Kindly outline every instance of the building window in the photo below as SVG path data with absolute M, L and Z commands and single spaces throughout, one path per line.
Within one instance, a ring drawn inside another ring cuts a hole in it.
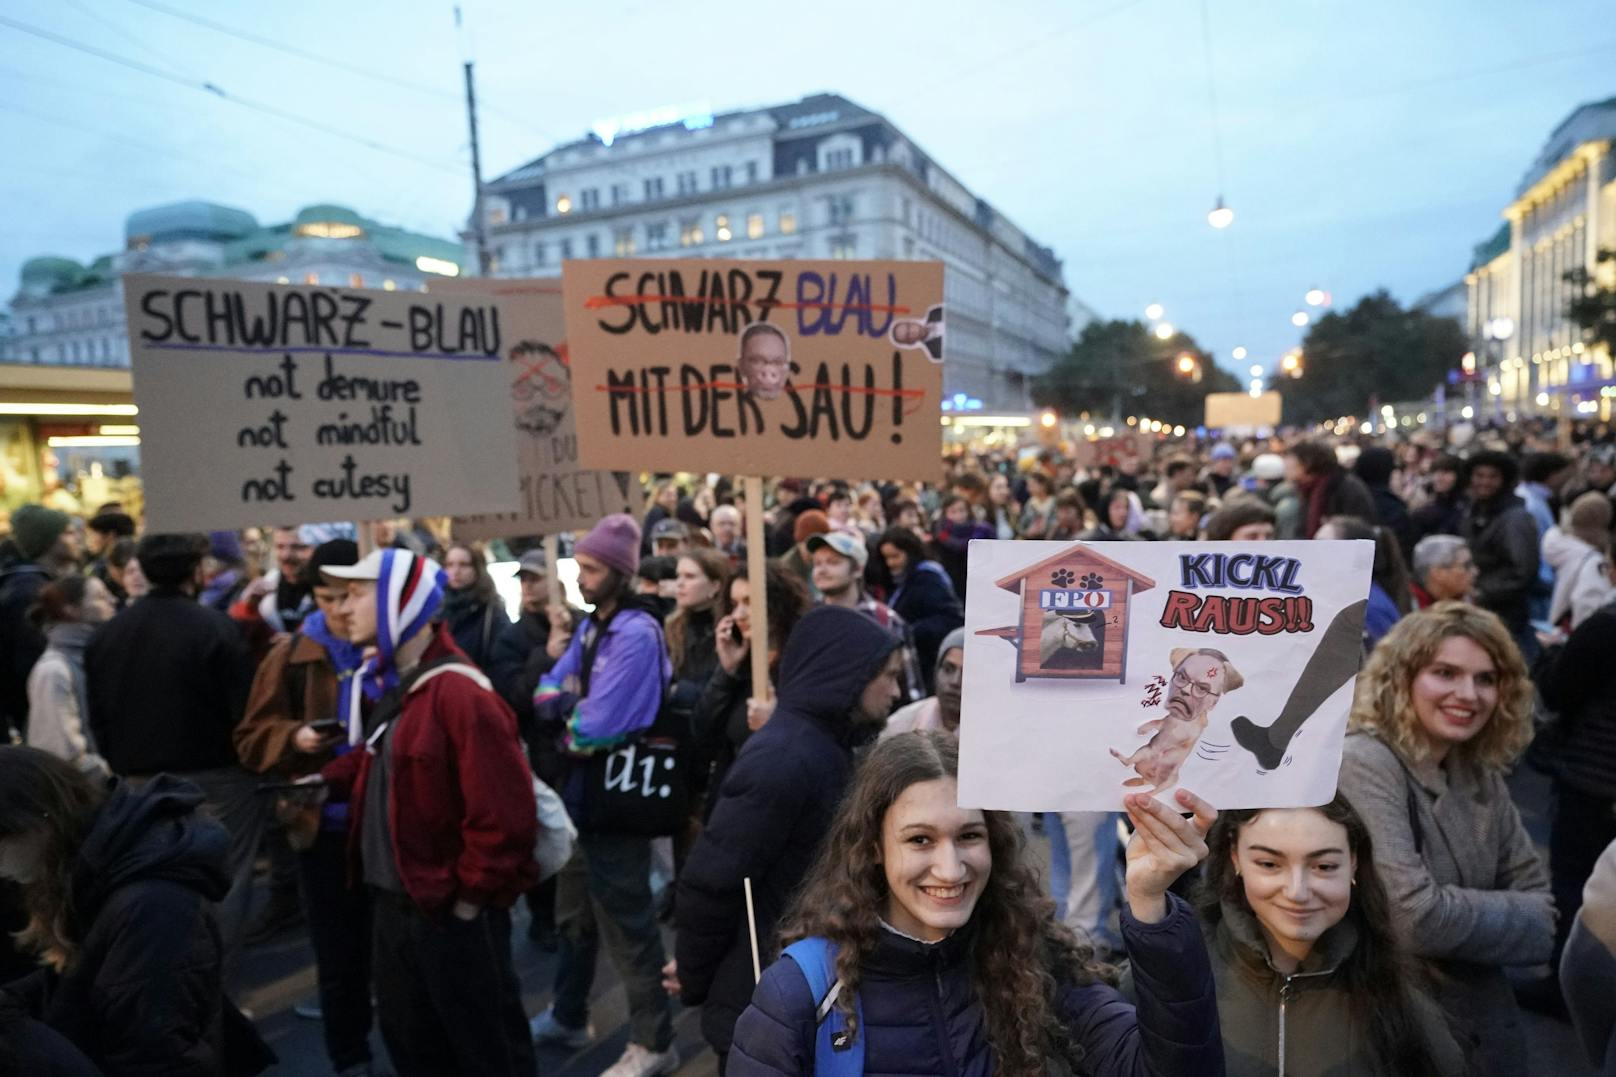
M 29 315 L 26 320 L 27 327 L 27 331 L 30 335 L 36 332 L 36 321 L 35 316 Z
M 662 177 L 654 177 L 644 180 L 644 196 L 647 201 L 663 197 L 663 181 Z
M 715 238 L 721 242 L 727 242 L 732 239 L 732 235 L 728 214 L 720 214 L 715 217 Z
M 852 220 L 854 210 L 852 197 L 848 196 L 836 196 L 828 199 L 829 223 L 833 225 L 845 224 Z
M 646 224 L 646 250 L 651 251 L 660 251 L 666 249 L 668 244 L 668 225 L 665 221 Z
M 547 258 L 547 244 L 542 241 L 535 243 L 533 250 L 534 265 L 542 265 L 546 264 Z
M 830 244 L 830 258 L 835 259 L 853 259 L 857 257 L 857 245 L 856 236 L 849 234 L 844 234 L 832 238 Z
M 695 171 L 685 171 L 677 174 L 676 178 L 677 194 L 686 195 L 695 193 L 697 189 L 696 175 Z
M 610 194 L 611 196 L 611 204 L 614 206 L 619 206 L 628 200 L 628 184 L 617 183 L 612 185 Z
M 580 206 L 583 211 L 591 211 L 599 208 L 598 189 L 590 188 L 581 192 L 580 201 Z
M 506 218 L 505 209 L 496 206 L 490 208 L 487 215 L 489 224 L 494 225 L 499 225 L 504 223 Z
M 560 256 L 563 261 L 573 259 L 573 243 L 571 238 L 565 238 L 560 241 Z
M 599 257 L 599 237 L 595 234 L 591 234 L 586 237 L 586 257 L 591 258 L 595 258 Z
M 797 224 L 794 211 L 787 209 L 782 209 L 779 213 L 779 232 L 784 235 L 793 235 L 797 229 Z
M 570 212 L 572 208 L 572 201 L 570 196 L 563 194 L 557 198 L 556 205 L 556 210 L 558 214 L 564 215 Z
M 358 273 L 352 273 L 349 279 L 349 286 L 355 288 L 360 288 L 364 287 L 363 278 L 362 274 Z
M 310 272 L 310 273 L 305 274 L 304 283 L 308 285 L 317 285 L 319 282 L 319 273 Z
M 758 182 L 759 178 L 759 164 L 755 161 L 749 161 L 745 163 L 746 181 L 749 184 L 754 184 Z
M 680 246 L 685 247 L 698 246 L 704 242 L 704 235 L 699 220 L 692 218 L 688 218 L 680 222 Z
M 620 228 L 615 231 L 614 240 L 614 251 L 617 257 L 625 257 L 635 255 L 635 245 L 632 228 Z
M 825 154 L 825 165 L 827 170 L 835 170 L 851 168 L 854 162 L 852 149 L 838 149 L 829 151 Z
M 731 165 L 713 166 L 711 173 L 712 185 L 713 189 L 726 189 L 732 185 L 732 178 L 733 170 Z
M 762 213 L 754 213 L 747 214 L 746 223 L 746 234 L 749 239 L 757 239 L 762 237 L 764 233 L 764 219 Z
M 903 242 L 904 256 L 905 259 L 914 259 L 915 243 L 913 237 L 905 237 Z

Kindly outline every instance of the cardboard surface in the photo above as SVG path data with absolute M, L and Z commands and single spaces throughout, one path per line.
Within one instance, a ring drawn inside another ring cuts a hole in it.
M 131 274 L 124 278 L 134 389 L 142 435 L 142 468 L 149 530 L 218 529 L 258 524 L 456 514 L 514 510 L 517 490 L 515 435 L 509 424 L 488 422 L 510 397 L 501 357 L 508 339 L 506 301 L 407 292 Z
M 962 806 L 1023 811 L 1118 810 L 1125 795 L 1142 791 L 1165 797 L 1182 785 L 1221 808 L 1318 805 L 1333 797 L 1361 647 L 1362 624 L 1375 548 L 1371 542 L 1043 542 L 978 540 L 969 550 L 959 799 Z
M 613 259 L 566 262 L 563 274 L 581 464 L 608 469 L 690 470 L 763 475 L 832 474 L 854 478 L 938 480 L 941 473 L 940 404 L 944 334 L 943 267 L 936 262 L 778 261 Z
M 1254 398 L 1247 392 L 1232 392 L 1210 393 L 1205 396 L 1205 426 L 1214 429 L 1277 427 L 1281 421 L 1282 397 L 1277 391 L 1268 391 Z
M 453 526 L 457 539 L 478 540 L 515 536 L 551 535 L 570 530 L 586 530 L 608 513 L 625 512 L 638 516 L 642 507 L 637 478 L 629 473 L 587 469 L 579 466 L 569 353 L 565 340 L 561 279 L 450 278 L 432 283 L 429 292 L 501 303 L 507 317 L 504 365 L 517 451 L 518 493 L 517 512 L 456 517 Z

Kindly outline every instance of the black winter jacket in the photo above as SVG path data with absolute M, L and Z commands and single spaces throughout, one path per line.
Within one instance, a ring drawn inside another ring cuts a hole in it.
M 1612 692 L 1610 659 L 1616 654 L 1616 605 L 1606 605 L 1579 625 L 1537 682 L 1545 704 L 1559 713 L 1566 741 L 1554 754 L 1556 778 L 1585 795 L 1616 801 L 1616 693 Z
M 85 649 L 91 727 L 101 754 L 118 775 L 151 775 L 159 772 L 184 773 L 239 765 L 231 734 L 243 715 L 253 673 L 239 629 L 231 619 L 179 591 L 158 589 L 137 601 L 96 631 Z
M 1502 494 L 1485 503 L 1477 502 L 1472 504 L 1461 525 L 1460 534 L 1469 545 L 1478 573 L 1476 584 L 1476 603 L 1497 614 L 1512 632 L 1524 631 L 1529 621 L 1529 599 L 1539 574 L 1539 538 L 1537 526 L 1520 497 L 1514 494 Z
M 32 668 L 46 648 L 46 636 L 27 618 L 28 611 L 51 576 L 46 569 L 33 562 L 19 562 L 0 569 L 0 734 L 4 733 L 8 723 L 25 732 L 28 711 L 27 680 Z
M 717 1051 L 728 1051 L 734 1023 L 752 996 L 754 984 L 742 880 L 751 877 L 760 952 L 765 963 L 775 957 L 776 926 L 816 855 L 851 775 L 853 746 L 863 730 L 852 718 L 861 693 L 880 671 L 898 641 L 863 614 L 836 606 L 812 610 L 793 630 L 782 655 L 777 707 L 768 723 L 748 741 L 723 780 L 710 819 L 688 857 L 678 880 L 676 954 L 684 1004 L 703 1004 L 702 1033 Z
M 928 693 L 934 689 L 931 680 L 936 665 L 938 648 L 947 635 L 964 624 L 964 609 L 946 573 L 936 562 L 923 562 L 909 568 L 902 580 L 898 582 L 887 604 L 910 626 L 921 671 L 927 682 L 926 689 Z
M 1220 1077 L 1225 1070 L 1212 967 L 1195 918 L 1186 904 L 1169 893 L 1169 914 L 1157 924 L 1141 924 L 1123 908 L 1122 933 L 1133 967 L 1137 1006 L 1131 1005 L 1111 986 L 1101 982 L 1061 985 L 1057 1005 L 1060 1018 L 1083 1054 L 1078 1073 L 1099 1077 Z M 865 1073 L 992 1077 L 998 1066 L 987 1038 L 983 1010 L 969 979 L 974 932 L 969 928 L 932 946 L 886 931 L 862 967 L 858 998 L 865 1019 Z M 736 1029 L 727 1071 L 733 1077 L 805 1077 L 814 1073 L 816 1002 L 802 973 L 789 958 L 768 967 Z
M 220 1072 L 224 999 L 221 981 L 221 945 L 211 906 L 229 889 L 225 865 L 230 838 L 221 825 L 194 811 L 204 800 L 196 786 L 162 774 L 137 793 L 124 783 L 115 787 L 98 813 L 80 851 L 73 875 L 74 935 L 81 940 L 79 952 L 64 974 L 44 969 L 6 988 L 15 1004 L 63 1034 L 110 1077 L 210 1075 Z

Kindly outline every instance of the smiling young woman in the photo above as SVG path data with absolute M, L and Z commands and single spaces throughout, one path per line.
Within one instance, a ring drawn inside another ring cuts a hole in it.
M 1199 907 L 1213 962 L 1228 1077 L 1316 1077 L 1336 1073 L 1459 1075 L 1465 1064 L 1439 1009 L 1424 993 L 1425 980 L 1395 938 L 1386 891 L 1378 875 L 1369 830 L 1347 800 L 1340 795 L 1320 808 L 1235 810 L 1223 813 L 1208 837 L 1209 859 Z
M 1504 967 L 1537 965 L 1551 958 L 1555 915 L 1547 874 L 1511 800 L 1505 773 L 1531 737 L 1530 686 L 1525 665 L 1507 630 L 1494 614 L 1463 603 L 1444 602 L 1403 618 L 1377 646 L 1359 680 L 1344 751 L 1340 788 L 1363 816 L 1376 840 L 1375 864 L 1391 899 L 1395 926 L 1413 953 L 1432 961 L 1441 976 L 1438 995 L 1475 1074 L 1526 1073 L 1525 1043 L 1519 1013 Z
M 793 950 L 767 970 L 737 1027 L 727 1069 L 731 1077 L 839 1072 L 834 1064 L 816 1066 L 821 1025 L 839 1013 L 850 1043 L 861 1053 L 865 1072 L 1029 1076 L 1074 1071 L 1106 1077 L 1147 1073 L 1222 1074 L 1222 1049 L 1207 953 L 1192 911 L 1166 888 L 1207 853 L 1203 837 L 1217 813 L 1187 792 L 1173 806 L 1141 796 L 1128 799 L 1137 830 L 1127 852 L 1127 893 L 1121 929 L 1142 1001 L 1137 1011 L 1116 991 L 1109 971 L 1057 920 L 1034 869 L 1023 860 L 1021 831 L 1010 814 L 957 806 L 957 743 L 951 735 L 932 731 L 901 734 L 878 743 L 863 763 L 780 934 L 784 943 L 813 942 L 832 967 L 825 992 L 809 988 L 811 971 Z

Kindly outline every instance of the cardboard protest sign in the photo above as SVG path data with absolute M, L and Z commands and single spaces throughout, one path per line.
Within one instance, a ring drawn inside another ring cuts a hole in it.
M 959 797 L 964 806 L 1014 810 L 1117 810 L 1129 793 L 1167 794 L 1185 787 L 1221 808 L 1319 805 L 1333 797 L 1360 650 L 1374 550 L 1373 542 L 1074 542 L 974 541 L 970 544 Z
M 1271 428 L 1280 425 L 1282 410 L 1282 395 L 1276 391 L 1268 391 L 1253 397 L 1247 392 L 1210 393 L 1206 395 L 1204 425 L 1211 429 L 1244 429 Z
M 1129 461 L 1138 469 L 1151 460 L 1153 438 L 1148 434 L 1128 431 L 1115 436 L 1077 442 L 1074 447 L 1073 460 L 1078 466 L 1091 468 L 1102 466 L 1120 467 Z
M 571 353 L 580 460 L 588 467 L 792 475 L 807 472 L 871 478 L 936 480 L 940 473 L 943 334 L 943 266 L 929 262 L 650 260 L 573 261 L 563 264 L 567 330 Z
M 604 516 L 619 512 L 639 513 L 638 482 L 630 473 L 579 468 L 569 353 L 565 338 L 560 278 L 530 279 L 451 278 L 432 283 L 430 292 L 501 303 L 505 318 L 504 366 L 517 445 L 519 499 L 516 512 L 458 517 L 453 524 L 458 539 L 477 540 L 522 535 L 553 535 L 562 531 L 587 529 Z
M 149 526 L 155 530 L 230 528 L 272 521 L 366 519 L 512 510 L 517 498 L 515 437 L 509 424 L 487 421 L 506 410 L 509 392 L 503 364 L 507 302 L 485 298 L 131 274 L 124 279 L 135 396 L 142 430 L 142 469 Z

